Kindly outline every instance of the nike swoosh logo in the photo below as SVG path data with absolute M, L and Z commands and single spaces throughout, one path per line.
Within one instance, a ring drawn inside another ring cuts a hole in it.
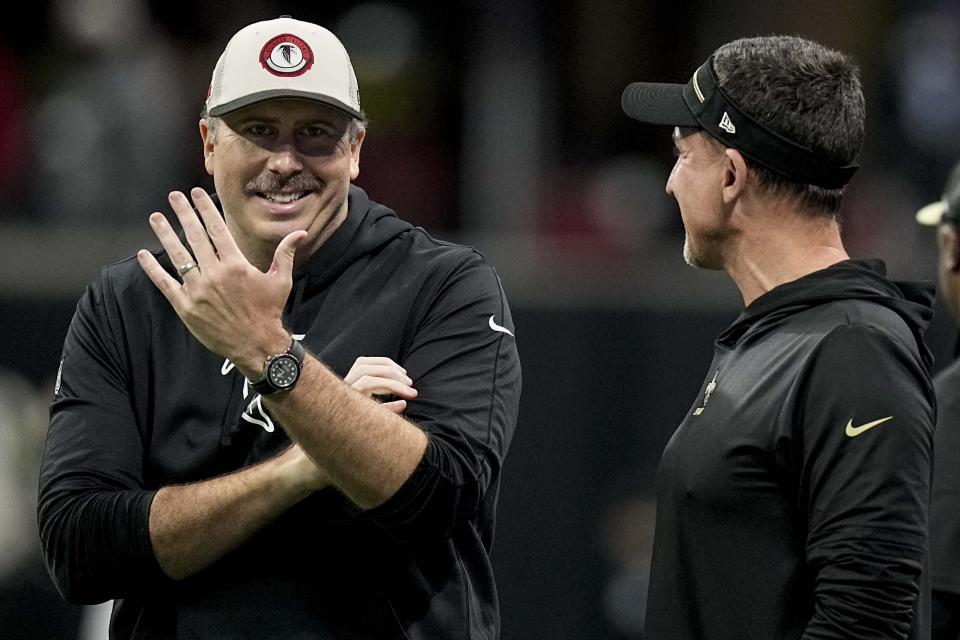
M 889 416 L 884 418 L 877 420 L 858 426 L 854 427 L 852 423 L 852 418 L 847 424 L 845 430 L 846 435 L 852 438 L 857 436 L 873 428 L 874 427 L 893 419 L 893 416 Z
M 499 332 L 505 333 L 511 336 L 515 336 L 512 332 L 506 328 L 498 324 L 494 320 L 495 315 L 491 315 L 489 319 L 489 327 L 493 330 Z

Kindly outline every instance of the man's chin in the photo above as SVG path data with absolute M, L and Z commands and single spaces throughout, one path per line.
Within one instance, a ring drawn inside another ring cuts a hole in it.
M 698 252 L 692 250 L 688 236 L 685 240 L 683 248 L 683 258 L 687 265 L 696 268 L 711 270 L 722 270 L 723 266 L 717 261 L 706 259 Z
M 683 249 L 683 258 L 687 265 L 697 268 L 701 268 L 702 266 L 696 255 L 695 256 L 690 246 L 689 238 L 685 238 Z

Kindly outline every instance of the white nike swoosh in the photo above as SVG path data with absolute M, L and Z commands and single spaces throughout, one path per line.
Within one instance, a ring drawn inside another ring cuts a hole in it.
M 491 315 L 489 319 L 489 327 L 493 330 L 499 332 L 505 333 L 511 336 L 515 336 L 512 332 L 506 328 L 502 326 L 497 324 L 494 320 L 495 315 Z
M 855 427 L 852 423 L 852 418 L 847 424 L 845 428 L 845 432 L 848 437 L 855 437 L 874 427 L 893 419 L 893 415 Z

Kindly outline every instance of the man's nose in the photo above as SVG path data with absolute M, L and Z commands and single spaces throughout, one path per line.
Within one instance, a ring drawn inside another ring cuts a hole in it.
M 270 150 L 270 155 L 267 166 L 267 169 L 280 175 L 286 176 L 296 174 L 301 172 L 304 167 L 299 154 L 293 144 L 280 144 Z
M 666 183 L 665 188 L 666 193 L 671 196 L 674 196 L 673 189 L 673 181 L 675 170 L 675 166 L 671 170 L 670 174 Z

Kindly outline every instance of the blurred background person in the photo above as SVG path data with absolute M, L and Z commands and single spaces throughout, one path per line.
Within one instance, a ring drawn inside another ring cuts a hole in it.
M 29 174 L 34 180 L 27 204 L 39 218 L 62 228 L 132 226 L 135 212 L 146 211 L 164 198 L 170 184 L 183 184 L 189 177 L 188 166 L 181 161 L 181 150 L 191 142 L 177 125 L 196 111 L 191 101 L 184 101 L 184 63 L 165 32 L 152 24 L 148 4 L 142 0 L 60 0 L 52 5 L 53 48 L 45 52 L 46 64 L 38 103 L 31 108 L 30 138 L 46 142 L 36 149 L 37 168 Z
M 955 360 L 937 375 L 934 381 L 937 398 L 937 419 L 934 445 L 934 471 L 930 512 L 931 572 L 933 595 L 933 640 L 957 640 L 960 636 L 960 358 Z M 916 214 L 917 221 L 923 225 L 936 227 L 939 291 L 941 299 L 955 322 L 960 321 L 960 215 L 960 164 L 957 164 L 947 180 L 941 199 L 922 208 Z
M 81 618 L 81 608 L 67 606 L 60 598 L 47 575 L 36 542 L 36 468 L 42 446 L 50 397 L 48 386 L 40 390 L 22 375 L 0 368 L 0 524 L 0 620 L 3 638 L 13 640 L 33 640 L 39 638 L 76 638 Z

